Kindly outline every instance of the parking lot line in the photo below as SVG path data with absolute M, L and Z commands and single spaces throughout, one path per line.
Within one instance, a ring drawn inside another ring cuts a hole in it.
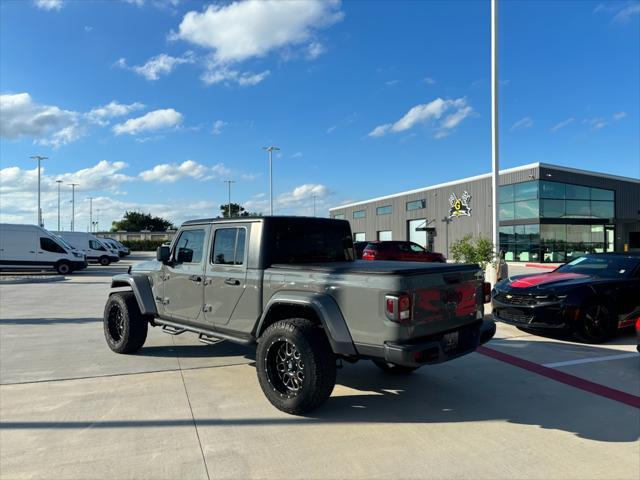
M 640 410 L 640 397 L 577 377 L 545 366 L 486 347 L 482 346 L 478 348 L 478 352 L 492 358 L 538 374 L 567 385 L 634 407 Z
M 572 360 L 556 362 L 541 365 L 548 368 L 555 368 L 574 365 L 607 361 L 638 357 L 638 353 L 623 353 L 625 354 L 603 356 L 587 358 Z

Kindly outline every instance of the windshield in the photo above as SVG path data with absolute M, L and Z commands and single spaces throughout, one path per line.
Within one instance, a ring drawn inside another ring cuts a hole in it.
M 556 272 L 585 274 L 598 277 L 613 278 L 625 278 L 630 276 L 640 261 L 639 259 L 609 255 L 601 256 L 586 256 L 580 257 L 558 268 Z
M 270 263 L 299 263 L 322 262 L 335 262 L 350 261 L 354 259 L 353 244 L 349 224 L 345 221 L 288 221 L 272 221 L 270 234 L 272 247 L 270 252 Z
M 55 240 L 59 243 L 61 244 L 69 250 L 72 251 L 72 250 L 76 250 L 75 248 L 65 241 L 63 237 L 58 235 L 55 235 Z

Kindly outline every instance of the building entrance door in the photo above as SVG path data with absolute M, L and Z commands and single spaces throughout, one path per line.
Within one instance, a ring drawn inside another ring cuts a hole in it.
M 605 228 L 605 252 L 615 252 L 615 227 L 612 225 L 606 225 Z
M 417 219 L 415 220 L 410 220 L 407 222 L 408 232 L 408 240 L 417 244 L 418 244 L 424 248 L 427 248 L 427 240 L 426 219 Z

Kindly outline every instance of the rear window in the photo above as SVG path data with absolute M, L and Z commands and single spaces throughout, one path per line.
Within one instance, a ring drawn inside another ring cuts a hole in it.
M 353 244 L 349 224 L 345 221 L 294 221 L 288 219 L 280 221 L 276 220 L 269 222 L 270 227 L 269 231 L 270 247 L 266 253 L 269 258 L 268 263 L 277 264 L 332 262 L 350 261 L 354 259 Z

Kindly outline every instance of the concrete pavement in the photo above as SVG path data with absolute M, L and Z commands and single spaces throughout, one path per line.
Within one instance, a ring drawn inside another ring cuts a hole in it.
M 153 328 L 142 351 L 136 355 L 115 355 L 104 343 L 101 318 L 111 273 L 126 270 L 128 260 L 109 267 L 91 267 L 61 283 L 0 286 L 0 478 L 160 478 L 165 479 L 230 478 L 638 478 L 639 464 L 640 410 L 477 353 L 441 365 L 426 367 L 407 377 L 388 376 L 366 361 L 343 366 L 333 395 L 323 407 L 306 417 L 292 417 L 276 410 L 265 399 L 256 380 L 252 349 L 229 344 L 203 345 L 190 336 L 170 337 Z M 531 336 L 509 326 L 502 325 L 489 348 L 544 365 L 635 353 L 635 338 L 625 335 L 603 346 L 588 346 L 565 340 Z M 627 357 L 556 367 L 564 372 L 635 395 L 640 395 L 639 358 Z

